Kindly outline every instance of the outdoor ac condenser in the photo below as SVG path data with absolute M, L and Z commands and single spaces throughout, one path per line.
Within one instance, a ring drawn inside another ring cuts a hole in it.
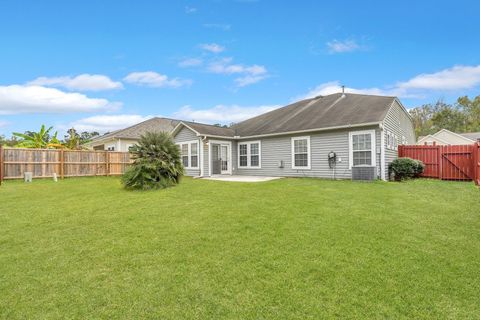
M 372 166 L 363 166 L 359 167 L 352 167 L 352 180 L 368 181 L 372 181 L 376 179 L 376 167 Z

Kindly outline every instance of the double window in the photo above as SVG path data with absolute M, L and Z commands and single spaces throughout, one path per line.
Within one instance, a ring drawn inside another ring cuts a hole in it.
M 199 144 L 198 141 L 188 141 L 190 142 L 186 142 L 178 143 L 178 144 L 180 148 L 181 156 L 182 163 L 185 168 L 190 169 L 198 169 L 199 167 L 199 151 L 198 153 L 199 147 L 198 149 Z
M 350 149 L 349 161 L 350 159 L 350 167 L 355 166 L 375 166 L 375 130 L 368 130 L 364 131 L 350 132 L 349 136 L 350 144 L 349 151 Z
M 304 137 L 294 137 L 291 139 L 292 149 L 292 169 L 311 169 L 310 158 L 311 160 L 310 151 L 310 139 L 309 135 Z
M 238 142 L 238 164 L 239 168 L 261 168 L 261 145 L 260 141 L 251 141 L 249 142 Z

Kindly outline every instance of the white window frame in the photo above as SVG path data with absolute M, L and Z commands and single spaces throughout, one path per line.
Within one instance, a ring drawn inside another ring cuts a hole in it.
M 298 137 L 292 137 L 291 140 L 291 165 L 292 169 L 301 170 L 310 170 L 311 168 L 311 151 L 310 136 L 302 136 Z M 296 166 L 295 163 L 295 141 L 297 141 L 298 140 L 307 140 L 307 155 L 308 165 L 306 166 Z
M 392 149 L 391 146 L 390 141 L 391 143 L 391 134 L 388 130 L 386 133 L 387 141 L 386 145 L 387 149 Z
M 199 169 L 200 167 L 200 148 L 199 141 L 197 140 L 190 140 L 192 141 L 187 141 L 175 143 L 179 146 L 180 150 L 181 151 L 182 151 L 182 147 L 183 145 L 187 145 L 188 153 L 188 166 L 184 166 L 185 169 Z M 192 149 L 191 146 L 192 144 L 196 144 L 197 146 L 197 166 L 193 167 L 192 165 L 191 167 L 191 159 L 192 155 L 191 150 Z M 181 158 L 183 159 L 183 157 L 181 154 Z
M 371 136 L 371 164 L 369 165 L 357 165 L 357 167 L 368 166 L 376 166 L 376 134 L 375 130 L 364 130 L 360 131 L 355 131 L 349 132 L 349 168 L 351 169 L 353 166 L 353 135 L 370 134 Z M 388 133 L 387 131 L 387 135 L 388 137 Z
M 262 158 L 261 153 L 262 155 L 261 148 L 261 143 L 260 139 L 255 141 L 242 141 L 237 143 L 237 165 L 238 169 L 261 169 L 261 163 Z M 258 144 L 258 148 L 259 164 L 258 166 L 251 166 L 251 144 Z M 240 163 L 240 145 L 247 145 L 247 166 L 241 166 Z
M 394 150 L 398 150 L 398 136 L 396 135 L 394 135 Z

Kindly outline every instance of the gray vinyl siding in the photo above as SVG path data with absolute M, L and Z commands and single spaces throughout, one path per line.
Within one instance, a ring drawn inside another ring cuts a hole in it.
M 183 127 L 174 137 L 175 142 L 178 143 L 189 141 L 193 141 L 194 140 L 199 141 L 199 156 L 200 166 L 201 164 L 200 149 L 200 145 L 201 141 L 199 137 L 194 132 L 189 129 L 185 127 Z M 200 169 L 185 169 L 185 175 L 190 176 L 200 176 Z
M 341 130 L 325 132 L 310 133 L 255 139 L 250 141 L 261 141 L 261 168 L 238 168 L 237 164 L 238 160 L 238 142 L 233 144 L 233 174 L 244 175 L 273 176 L 296 177 L 309 177 L 330 178 L 334 178 L 334 170 L 329 168 L 328 161 L 328 153 L 332 151 L 336 153 L 338 158 L 341 158 L 341 162 L 337 164 L 335 171 L 335 178 L 344 179 L 351 179 L 351 171 L 349 168 L 349 131 L 375 130 L 377 174 L 379 174 L 381 158 L 380 149 L 381 144 L 380 137 L 380 131 L 378 127 L 366 127 L 364 128 L 357 128 L 350 130 Z M 296 136 L 310 136 L 311 152 L 311 169 L 307 170 L 292 169 L 292 161 L 291 138 Z M 284 164 L 283 168 L 279 168 L 279 163 L 282 159 Z
M 396 100 L 392 105 L 387 114 L 383 122 L 384 131 L 384 135 L 385 161 L 385 176 L 388 180 L 388 165 L 394 160 L 398 157 L 398 150 L 394 150 L 387 148 L 387 132 L 390 132 L 394 134 L 398 137 L 398 143 L 400 146 L 402 137 L 403 135 L 407 140 L 407 144 L 414 145 L 416 142 L 414 127 L 412 122 L 409 116 L 399 103 Z

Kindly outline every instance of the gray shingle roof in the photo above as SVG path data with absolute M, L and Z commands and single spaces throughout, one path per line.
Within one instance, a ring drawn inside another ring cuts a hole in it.
M 183 121 L 181 122 L 187 125 L 202 135 L 232 137 L 235 135 L 235 131 L 231 128 L 220 127 L 218 126 L 199 123 L 193 122 Z
M 464 137 L 475 141 L 480 139 L 480 132 L 473 132 L 471 133 L 461 133 L 460 135 Z
M 124 129 L 119 130 L 97 137 L 93 141 L 106 139 L 107 138 L 135 139 L 139 139 L 141 135 L 143 135 L 147 132 L 158 132 L 162 131 L 171 132 L 180 121 L 172 119 L 155 117 L 145 121 L 139 123 Z
M 396 98 L 388 96 L 378 96 L 346 93 L 344 94 L 338 93 L 300 101 L 244 121 L 237 124 L 231 127 L 235 131 L 234 135 L 243 136 L 250 136 L 316 129 L 321 129 L 333 127 L 364 124 L 383 121 L 390 107 Z

